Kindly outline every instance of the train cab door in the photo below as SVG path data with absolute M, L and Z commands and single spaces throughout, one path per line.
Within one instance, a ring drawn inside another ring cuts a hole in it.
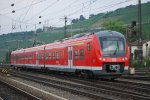
M 68 47 L 68 66 L 71 70 L 72 64 L 72 47 Z

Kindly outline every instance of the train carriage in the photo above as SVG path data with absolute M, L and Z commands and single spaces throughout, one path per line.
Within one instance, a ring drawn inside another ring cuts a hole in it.
M 77 74 L 86 75 L 96 75 L 107 78 L 116 78 L 128 72 L 129 56 L 129 52 L 128 45 L 124 37 L 121 33 L 113 31 L 102 31 L 95 33 L 91 33 L 76 35 L 71 38 L 62 40 L 58 42 L 51 43 L 44 45 L 30 48 L 13 51 L 12 50 L 11 57 L 11 65 L 16 66 L 22 66 L 31 68 L 42 69 L 53 70 L 58 71 L 69 72 L 73 72 Z

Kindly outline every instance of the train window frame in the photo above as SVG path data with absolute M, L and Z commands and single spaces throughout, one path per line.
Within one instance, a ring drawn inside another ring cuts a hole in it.
M 49 60 L 53 59 L 52 58 L 52 53 L 50 51 L 48 55 L 49 56 Z
M 58 60 L 59 60 L 59 53 L 57 52 L 54 54 L 56 55 L 55 59 Z
M 87 50 L 90 51 L 91 49 L 91 45 L 90 41 L 87 45 Z
M 53 52 L 52 55 L 52 59 L 55 60 L 55 52 Z
M 80 49 L 80 59 L 83 60 L 84 58 L 84 49 Z
M 49 58 L 49 53 L 47 51 L 45 54 L 45 59 L 48 60 Z
M 77 60 L 78 58 L 78 50 L 74 50 L 74 59 Z
M 39 53 L 38 58 L 40 61 L 42 58 L 42 53 Z

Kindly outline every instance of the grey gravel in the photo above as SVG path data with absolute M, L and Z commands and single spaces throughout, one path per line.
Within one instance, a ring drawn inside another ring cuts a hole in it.
M 90 99 L 82 96 L 72 94 L 66 91 L 64 91 L 51 87 L 45 86 L 42 84 L 41 84 L 34 82 L 22 79 L 21 78 L 11 77 L 12 78 L 19 81 L 32 86 L 40 89 L 51 93 L 65 98 L 71 100 L 88 100 Z
M 1 98 L 4 100 L 28 100 L 30 99 L 20 94 L 16 91 L 5 85 L 0 82 L 0 98 L 1 96 L 0 100 L 1 100 Z

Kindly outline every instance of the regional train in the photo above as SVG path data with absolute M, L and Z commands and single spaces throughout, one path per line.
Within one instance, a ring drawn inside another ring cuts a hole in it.
M 115 31 L 105 30 L 107 31 L 102 31 L 95 33 L 78 34 L 73 36 L 74 37 L 66 38 L 56 42 L 43 45 L 14 51 L 11 52 L 11 64 L 12 66 L 16 66 L 18 68 L 29 68 L 42 70 L 44 69 L 49 71 L 53 71 L 64 72 L 74 73 L 78 75 L 93 76 L 93 75 L 98 76 L 104 78 L 114 79 L 119 77 L 123 74 L 127 74 L 128 73 L 129 63 L 129 48 L 125 38 L 121 33 Z

